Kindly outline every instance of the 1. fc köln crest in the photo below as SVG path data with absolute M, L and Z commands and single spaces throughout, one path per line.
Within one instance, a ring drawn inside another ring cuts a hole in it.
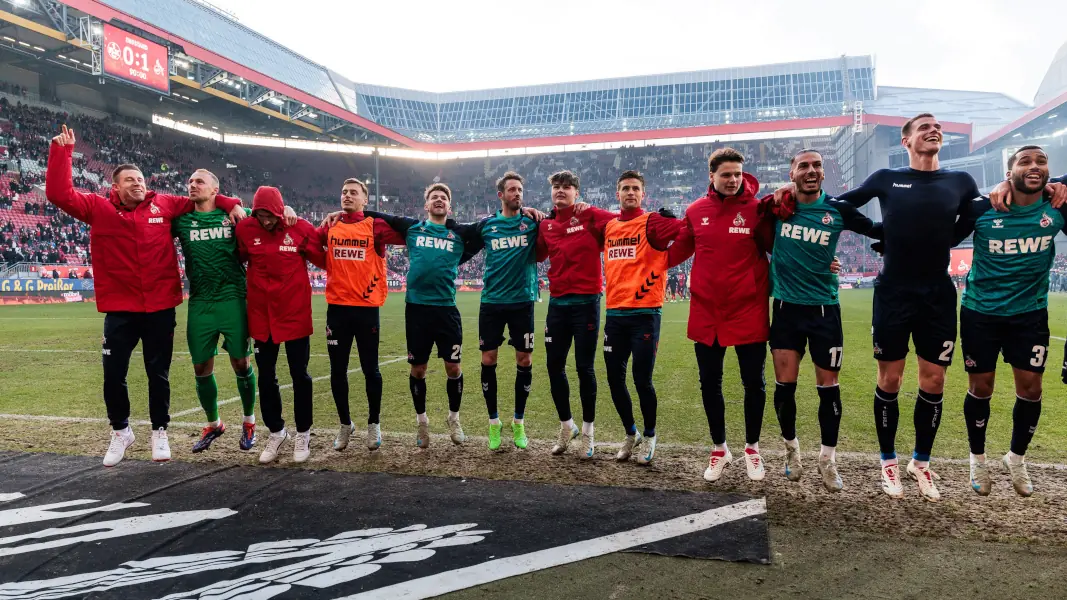
M 733 221 L 733 226 L 738 227 L 744 226 L 745 220 L 739 211 Z

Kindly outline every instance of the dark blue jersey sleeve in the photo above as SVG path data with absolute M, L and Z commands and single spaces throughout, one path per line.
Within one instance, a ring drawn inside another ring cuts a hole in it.
M 879 170 L 872 174 L 858 187 L 854 189 L 837 196 L 837 199 L 848 203 L 858 208 L 863 206 L 876 197 L 880 197 L 881 185 L 885 170 Z
M 395 231 L 402 236 L 406 235 L 408 229 L 419 222 L 417 219 L 392 215 L 375 211 L 364 210 L 364 216 L 382 220 Z
M 864 215 L 852 204 L 834 199 L 830 199 L 826 202 L 838 211 L 842 218 L 844 229 L 863 235 L 869 236 L 869 234 L 876 225 L 871 219 Z M 881 239 L 877 237 L 874 239 Z
M 977 221 L 980 216 L 992 209 L 991 201 L 986 197 L 980 197 L 975 200 L 971 201 L 968 206 L 962 208 L 961 213 L 955 224 L 953 246 L 958 245 L 973 233 Z

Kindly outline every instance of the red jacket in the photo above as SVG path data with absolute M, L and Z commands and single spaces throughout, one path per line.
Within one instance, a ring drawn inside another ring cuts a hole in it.
M 49 201 L 73 217 L 90 225 L 90 249 L 95 275 L 95 294 L 98 312 L 153 312 L 173 308 L 182 303 L 182 287 L 171 229 L 171 220 L 194 209 L 194 203 L 186 197 L 147 192 L 144 201 L 132 209 L 122 205 L 116 190 L 112 189 L 109 197 L 75 191 L 72 179 L 72 160 L 73 146 L 52 144 L 50 148 L 46 179 L 46 196 Z M 216 200 L 219 207 L 227 211 L 240 204 L 239 200 L 218 196 Z
M 734 346 L 767 341 L 769 334 L 769 266 L 766 254 L 773 243 L 773 215 L 764 216 L 756 196 L 760 185 L 754 176 L 745 172 L 743 190 L 737 195 L 724 198 L 710 186 L 707 195 L 689 206 L 684 217 L 685 225 L 670 250 L 670 264 L 677 264 L 695 253 L 691 276 L 691 297 L 688 336 L 691 340 L 708 345 Z
M 604 290 L 600 254 L 603 243 L 603 229 L 605 224 L 618 215 L 599 209 L 591 208 L 575 216 L 573 206 L 555 210 L 555 218 L 543 220 L 538 226 L 537 249 L 538 260 L 550 259 L 549 277 L 551 297 L 558 297 L 570 294 L 599 294 Z
M 318 240 L 318 233 L 312 224 L 302 219 L 290 228 L 281 220 L 273 231 L 266 230 L 254 216 L 237 223 L 236 234 L 241 258 L 247 261 L 247 308 L 249 332 L 252 338 L 261 342 L 271 341 L 276 344 L 309 336 L 313 333 L 311 302 L 311 289 L 305 260 L 325 269 L 325 254 Z M 277 188 L 262 186 L 255 192 L 252 211 L 264 208 L 282 220 L 284 207 L 281 194 Z

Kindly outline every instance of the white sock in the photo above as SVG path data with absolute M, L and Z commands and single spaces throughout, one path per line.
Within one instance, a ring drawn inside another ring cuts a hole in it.
M 243 416 L 243 421 L 244 423 L 255 424 L 256 420 L 254 415 Z
M 970 456 L 970 464 L 976 464 L 980 463 L 983 464 L 986 462 L 986 458 L 985 454 L 976 455 L 972 453 L 968 456 Z
M 524 419 L 520 418 L 521 419 L 513 419 L 513 423 L 518 424 L 524 424 Z
M 713 449 L 713 451 L 727 453 L 728 449 L 726 444 L 725 442 L 722 444 L 714 444 Z
M 1008 460 L 1010 464 L 1017 465 L 1024 463 L 1024 455 L 1018 455 L 1010 451 L 1007 454 Z
M 881 459 L 880 461 L 881 465 L 883 468 L 889 465 L 894 465 L 898 464 L 898 462 L 897 458 L 894 458 L 890 459 Z
M 565 428 L 569 430 L 573 430 L 575 426 L 573 419 L 568 419 L 567 421 L 561 422 L 561 425 Z
M 208 423 L 208 426 L 214 428 L 218 428 L 221 424 L 221 420 L 216 420 Z
M 428 417 L 426 413 L 420 413 L 418 414 L 417 415 L 417 423 L 422 424 L 428 424 Z
M 829 460 L 834 461 L 836 458 L 836 447 L 822 445 L 820 451 L 820 457 L 828 458 Z
M 929 461 L 912 460 L 917 468 L 921 468 L 925 469 L 929 468 Z
M 448 414 L 448 419 L 451 420 L 457 420 L 459 417 L 459 413 L 454 411 L 449 411 Z
M 758 442 L 756 443 L 750 444 L 746 443 L 745 447 L 746 451 L 750 449 L 754 451 L 754 452 L 758 454 L 759 452 Z
M 493 419 L 489 419 L 490 424 L 495 425 L 500 425 L 502 421 L 498 418 L 491 418 Z
M 799 442 L 797 438 L 793 438 L 792 440 L 784 440 L 784 443 L 788 446 L 793 449 L 799 449 Z
M 583 422 L 581 429 L 582 433 L 586 435 L 594 435 L 594 423 L 590 422 Z

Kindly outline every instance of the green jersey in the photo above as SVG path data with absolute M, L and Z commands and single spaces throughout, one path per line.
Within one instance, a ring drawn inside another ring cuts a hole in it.
M 193 212 L 182 215 L 172 221 L 172 234 L 178 238 L 185 261 L 185 270 L 190 283 L 190 302 L 213 302 L 246 298 L 245 269 L 238 256 L 235 225 L 224 210 L 218 208 L 210 212 Z M 245 209 L 247 215 L 251 210 Z
M 961 239 L 973 228 L 973 258 L 962 300 L 963 307 L 985 314 L 1008 316 L 1048 308 L 1049 274 L 1055 255 L 1054 237 L 1064 229 L 1067 220 L 1061 210 L 1053 209 L 1048 201 L 1042 200 L 1028 206 L 1011 205 L 1008 212 L 994 211 L 988 199 L 979 199 L 971 208 L 969 222 L 957 223 L 957 239 Z
M 459 234 L 443 225 L 439 225 L 428 221 L 418 221 L 408 227 L 405 236 L 409 257 L 409 268 L 406 281 L 407 286 L 406 303 L 440 306 L 455 306 L 456 286 L 459 265 L 464 252 L 464 244 Z
M 863 215 L 851 204 L 828 197 L 823 193 L 816 202 L 809 204 L 797 203 L 794 215 L 787 220 L 777 222 L 771 264 L 772 297 L 786 302 L 803 305 L 835 305 L 839 303 L 838 277 L 829 270 L 834 258 L 840 233 L 845 230 L 876 237 L 880 231 L 869 218 Z
M 537 298 L 536 252 L 537 222 L 520 214 L 513 217 L 504 217 L 499 211 L 495 216 L 487 218 L 474 225 L 483 243 L 485 259 L 484 287 L 481 296 L 481 302 L 489 304 L 506 304 L 532 302 Z

